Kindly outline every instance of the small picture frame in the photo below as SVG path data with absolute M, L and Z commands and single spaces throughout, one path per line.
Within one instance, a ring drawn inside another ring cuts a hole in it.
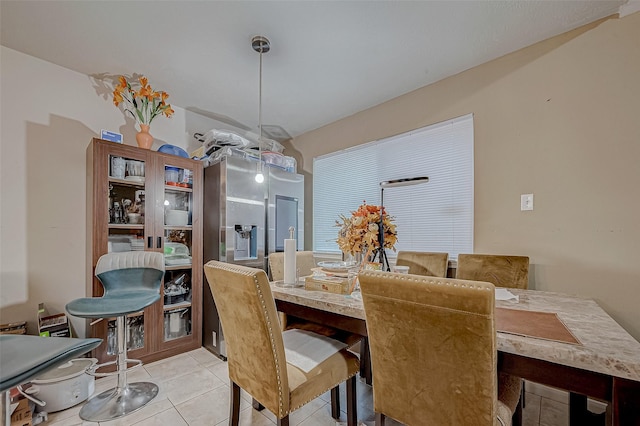
M 123 142 L 123 135 L 119 133 L 115 132 L 108 131 L 103 129 L 102 131 L 101 129 L 101 139 L 105 140 L 122 144 Z

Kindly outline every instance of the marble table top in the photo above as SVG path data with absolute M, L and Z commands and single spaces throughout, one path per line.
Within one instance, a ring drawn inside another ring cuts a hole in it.
M 497 345 L 499 351 L 525 356 L 554 363 L 632 380 L 640 382 L 640 343 L 617 323 L 594 301 L 587 298 L 559 293 L 530 290 L 509 289 L 510 292 L 518 296 L 519 300 L 496 301 L 496 307 L 555 313 L 582 344 L 578 345 L 497 332 Z M 275 299 L 285 301 L 358 319 L 366 320 L 363 302 L 351 296 L 318 291 L 309 291 L 299 287 L 293 288 L 283 288 L 272 285 L 272 292 Z

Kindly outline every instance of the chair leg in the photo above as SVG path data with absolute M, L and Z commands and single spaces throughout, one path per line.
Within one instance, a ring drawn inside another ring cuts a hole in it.
M 239 422 L 240 401 L 240 397 L 241 389 L 236 383 L 232 381 L 230 389 L 230 405 L 229 426 L 238 426 Z
M 357 408 L 356 385 L 356 377 L 354 376 L 347 380 L 346 385 L 347 407 L 347 426 L 357 426 Z
M 289 426 L 289 417 L 288 415 L 280 419 L 277 419 L 277 426 Z
M 522 426 L 523 410 L 522 399 L 520 399 L 517 404 L 513 414 L 512 417 L 512 426 Z
M 88 400 L 79 412 L 79 417 L 83 420 L 94 422 L 104 422 L 116 419 L 132 413 L 142 408 L 150 401 L 157 396 L 159 389 L 155 383 L 145 382 L 127 383 L 127 350 L 126 339 L 127 333 L 126 316 L 120 316 L 116 318 L 117 350 L 116 364 L 118 373 L 117 386 L 98 395 Z
M 583 395 L 572 392 L 569 393 L 569 426 L 583 425 L 587 420 L 587 397 Z
M 384 426 L 385 424 L 385 420 L 386 416 L 384 414 L 376 412 L 375 415 L 375 426 Z
M 340 418 L 340 403 L 339 390 L 339 386 L 337 386 L 331 389 L 331 413 L 333 418 L 337 420 Z
M 360 342 L 360 376 L 365 379 L 366 384 L 372 385 L 372 374 L 370 354 L 368 341 L 368 337 L 363 337 Z
M 255 410 L 260 411 L 264 410 L 265 407 L 254 398 L 252 398 L 252 406 Z

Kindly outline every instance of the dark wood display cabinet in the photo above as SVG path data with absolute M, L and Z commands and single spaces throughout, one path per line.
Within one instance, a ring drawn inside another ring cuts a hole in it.
M 165 272 L 160 301 L 139 312 L 128 316 L 127 331 L 128 357 L 139 359 L 146 363 L 178 354 L 201 346 L 203 260 L 202 256 L 203 170 L 201 162 L 181 157 L 98 139 L 94 139 L 87 150 L 87 181 L 89 257 L 88 261 L 87 294 L 94 297 L 102 296 L 102 286 L 94 275 L 95 267 L 100 256 L 107 253 L 139 250 L 163 252 L 165 256 Z M 115 318 L 106 318 L 88 327 L 91 336 L 105 340 L 92 354 L 102 362 L 114 360 L 116 351 Z

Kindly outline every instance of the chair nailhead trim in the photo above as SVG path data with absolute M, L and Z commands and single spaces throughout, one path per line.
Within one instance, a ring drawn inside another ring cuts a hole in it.
M 302 403 L 294 408 L 290 408 L 289 414 L 290 413 L 305 405 L 315 399 L 334 388 L 334 387 L 339 385 L 339 384 L 343 382 L 340 382 L 326 389 L 310 399 Z M 347 377 L 347 380 L 351 378 L 357 374 L 357 372 Z M 359 365 L 356 366 L 359 367 Z M 355 365 L 355 360 L 354 363 Z
M 451 278 L 445 278 L 424 276 L 414 277 L 408 276 L 404 274 L 389 274 L 383 271 L 364 271 L 359 274 L 373 277 L 383 275 L 394 275 L 389 278 L 396 280 L 403 280 L 424 283 L 434 285 L 441 285 L 474 289 L 482 291 L 489 291 L 490 287 L 474 281 Z M 442 279 L 446 279 L 448 281 L 442 281 Z
M 273 332 L 271 323 L 267 314 L 267 311 L 263 293 L 262 292 L 259 283 L 257 275 L 253 275 L 254 282 L 263 310 L 264 315 L 267 320 L 267 324 L 272 350 L 273 356 L 274 356 L 277 379 L 279 407 L 280 415 L 285 415 L 291 412 L 291 410 L 284 414 L 283 402 L 282 381 L 280 375 L 280 363 L 275 350 L 275 344 Z

